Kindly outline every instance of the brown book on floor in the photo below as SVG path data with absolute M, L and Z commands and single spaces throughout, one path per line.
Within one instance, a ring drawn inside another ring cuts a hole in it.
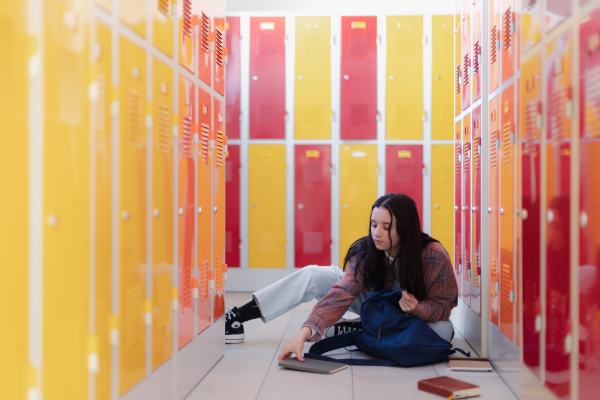
M 418 389 L 424 391 L 448 398 L 451 396 L 455 399 L 470 397 L 475 397 L 481 395 L 481 390 L 479 386 L 449 377 L 444 376 L 418 381 Z
M 298 361 L 295 357 L 280 362 L 277 364 L 281 367 L 303 371 L 324 374 L 331 374 L 339 371 L 348 367 L 345 364 L 334 362 L 305 358 L 303 362 Z
M 461 357 L 451 357 L 447 363 L 447 368 L 454 371 L 475 371 L 486 372 L 493 371 L 493 368 L 489 360 L 485 358 Z

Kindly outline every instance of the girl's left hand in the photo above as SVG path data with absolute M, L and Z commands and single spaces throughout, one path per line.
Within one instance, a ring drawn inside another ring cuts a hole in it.
M 419 301 L 412 295 L 406 291 L 402 291 L 402 297 L 399 303 L 401 310 L 406 313 L 410 315 L 416 315 L 420 314 L 421 310 L 421 305 Z

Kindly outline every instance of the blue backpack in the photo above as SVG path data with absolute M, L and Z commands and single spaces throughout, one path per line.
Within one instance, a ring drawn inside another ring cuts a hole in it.
M 361 317 L 362 329 L 324 339 L 314 344 L 303 357 L 343 363 L 350 365 L 402 366 L 406 367 L 446 362 L 450 356 L 457 351 L 469 357 L 471 353 L 466 353 L 459 349 L 452 349 L 452 344 L 442 338 L 425 322 L 420 317 L 406 315 L 399 307 L 399 302 L 402 296 L 402 290 L 394 291 L 381 291 L 373 293 L 363 302 L 361 309 Z M 380 359 L 335 359 L 322 354 L 348 346 L 355 346 L 359 349 L 379 358 Z

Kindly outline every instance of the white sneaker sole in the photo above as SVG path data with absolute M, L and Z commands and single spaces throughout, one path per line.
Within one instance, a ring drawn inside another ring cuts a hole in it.
M 225 343 L 227 344 L 231 344 L 240 343 L 244 342 L 245 335 L 244 334 L 241 334 L 237 335 L 226 335 L 225 339 Z

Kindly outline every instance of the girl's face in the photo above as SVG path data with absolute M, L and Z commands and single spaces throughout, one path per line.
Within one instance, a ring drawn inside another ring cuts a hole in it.
M 395 257 L 400 247 L 400 238 L 396 229 L 396 221 L 388 210 L 384 208 L 375 207 L 372 212 L 371 219 L 371 235 L 378 250 L 384 250 L 388 252 L 390 256 Z

